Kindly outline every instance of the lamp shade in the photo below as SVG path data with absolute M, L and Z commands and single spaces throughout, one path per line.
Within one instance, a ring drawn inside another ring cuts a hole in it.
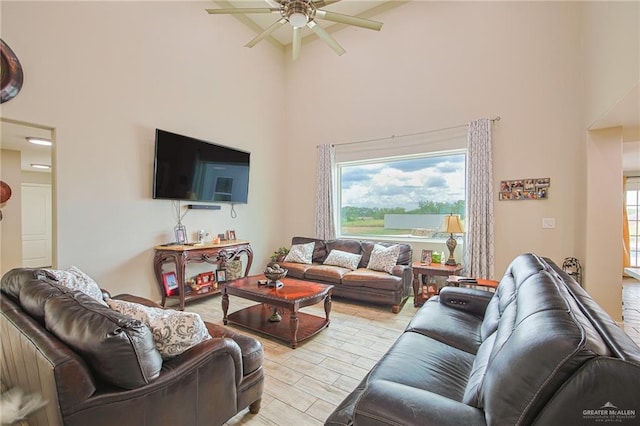
M 439 230 L 440 232 L 444 232 L 452 234 L 459 234 L 464 232 L 460 218 L 460 216 L 451 214 L 452 215 L 445 216 L 442 224 Z

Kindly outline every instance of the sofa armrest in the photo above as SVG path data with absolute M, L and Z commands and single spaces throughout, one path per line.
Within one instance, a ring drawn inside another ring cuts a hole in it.
M 445 287 L 440 290 L 439 299 L 440 303 L 449 307 L 469 312 L 475 315 L 484 316 L 487 306 L 494 295 L 494 292 L 469 288 L 449 287 Z
M 409 296 L 413 294 L 413 285 L 412 287 L 413 279 L 413 271 L 411 265 L 395 265 L 392 271 L 392 275 L 397 276 L 401 278 L 403 283 L 403 296 Z
M 376 380 L 369 383 L 355 406 L 354 417 L 354 426 L 361 425 L 414 425 L 418 426 L 431 425 L 447 426 L 472 425 L 486 425 L 485 415 L 482 410 L 431 392 L 394 382 L 383 380 Z
M 162 377 L 165 372 L 171 371 L 171 375 L 176 375 L 180 377 L 190 370 L 196 369 L 205 364 L 211 362 L 215 362 L 214 358 L 228 358 L 233 362 L 235 369 L 235 379 L 236 387 L 241 382 L 243 375 L 243 368 L 241 350 L 238 344 L 230 337 L 218 338 L 215 337 L 200 343 L 181 354 L 164 363 L 160 378 Z

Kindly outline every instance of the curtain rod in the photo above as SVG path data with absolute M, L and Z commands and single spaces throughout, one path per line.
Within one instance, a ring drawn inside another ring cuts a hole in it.
M 333 146 L 343 146 L 355 144 L 371 142 L 392 139 L 399 137 L 417 136 L 418 135 L 427 134 L 435 132 L 449 130 L 464 127 L 469 125 L 469 123 L 459 125 L 419 132 L 406 134 L 396 135 L 392 135 L 389 137 L 378 138 L 363 140 L 340 143 L 330 144 Z M 492 122 L 496 122 L 501 120 L 501 116 L 498 116 L 489 120 Z

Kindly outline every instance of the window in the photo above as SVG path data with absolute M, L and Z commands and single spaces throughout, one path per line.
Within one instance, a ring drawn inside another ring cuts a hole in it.
M 459 149 L 432 153 L 353 161 L 337 162 L 338 234 L 345 237 L 391 237 L 396 239 L 406 237 L 430 238 L 439 237 L 438 230 L 444 216 L 452 213 L 461 215 L 463 222 L 465 217 L 465 184 L 466 150 Z
M 626 185 L 626 205 L 629 230 L 630 260 L 631 267 L 640 267 L 640 177 L 628 177 Z

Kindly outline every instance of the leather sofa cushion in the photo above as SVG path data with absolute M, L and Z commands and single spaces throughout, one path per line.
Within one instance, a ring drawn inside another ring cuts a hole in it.
M 307 264 L 288 262 L 279 262 L 278 264 L 283 268 L 288 270 L 287 277 L 294 278 L 303 279 L 305 275 L 305 272 L 314 265 Z
M 325 282 L 329 282 L 333 284 L 340 284 L 344 276 L 352 270 L 336 266 L 322 265 L 313 265 L 305 271 L 305 279 L 312 280 L 316 280 Z
M 162 358 L 156 348 L 151 331 L 142 323 L 111 310 L 80 291 L 76 291 L 49 298 L 45 304 L 45 324 L 47 329 L 83 357 L 96 376 L 108 383 L 126 389 L 133 389 L 148 384 L 159 376 L 162 365 Z
M 475 355 L 482 342 L 480 334 L 482 323 L 482 318 L 471 314 L 469 312 L 452 308 L 441 304 L 438 297 L 433 297 L 428 300 L 422 308 L 418 310 L 407 326 L 406 331 L 411 331 L 422 334 L 461 350 Z
M 402 290 L 402 279 L 397 276 L 391 275 L 385 272 L 375 271 L 364 268 L 360 268 L 345 274 L 342 278 L 342 284 L 346 286 L 359 287 L 366 287 L 376 289 L 400 291 Z
M 368 379 L 369 383 L 379 380 L 386 380 L 437 394 L 461 403 L 475 356 L 418 333 L 408 332 L 402 334 L 385 355 L 371 371 Z
M 19 295 L 21 287 L 27 282 L 40 277 L 44 277 L 55 280 L 55 277 L 43 269 L 37 268 L 14 268 L 3 275 L 2 279 L 0 281 L 0 287 L 2 292 L 10 296 L 15 300 L 19 300 Z
M 50 298 L 64 294 L 71 291 L 65 287 L 57 284 L 53 281 L 49 281 L 45 279 L 26 281 L 21 287 L 19 295 L 20 303 L 24 311 L 43 325 L 45 316 L 44 309 L 46 301 Z

